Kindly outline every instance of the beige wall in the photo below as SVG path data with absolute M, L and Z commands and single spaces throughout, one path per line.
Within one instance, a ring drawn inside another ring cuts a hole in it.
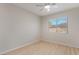
M 42 17 L 41 21 L 42 23 L 42 34 L 41 34 L 43 38 L 43 40 L 56 43 L 62 44 L 74 47 L 78 47 L 79 49 L 79 8 L 75 8 L 75 9 L 70 10 L 58 13 L 46 16 Z M 60 33 L 50 32 L 48 31 L 48 27 L 46 26 L 48 26 L 47 22 L 48 24 L 48 20 L 55 18 L 62 17 L 63 16 L 68 16 L 68 33 Z
M 30 42 L 35 40 L 38 39 L 39 35 L 40 37 L 40 18 L 37 16 L 25 10 L 18 7 L 14 6 L 10 4 L 0 4 L 0 52 L 3 52 L 9 49 L 15 48 L 21 45 L 26 44 L 28 43 L 26 42 Z

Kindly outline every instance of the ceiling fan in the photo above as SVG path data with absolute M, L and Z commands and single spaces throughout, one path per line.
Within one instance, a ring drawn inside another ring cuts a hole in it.
M 56 5 L 58 4 L 54 3 L 42 3 L 44 4 L 41 3 L 36 5 L 38 7 L 40 7 L 40 11 L 42 11 L 46 9 L 48 11 L 50 11 L 51 6 L 54 7 L 58 7 Z

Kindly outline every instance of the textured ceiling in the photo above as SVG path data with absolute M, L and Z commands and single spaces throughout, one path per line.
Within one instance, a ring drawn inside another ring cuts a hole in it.
M 17 3 L 13 4 L 19 7 L 24 8 L 24 9 L 29 11 L 37 15 L 42 16 L 53 14 L 59 12 L 68 10 L 74 8 L 79 7 L 79 4 L 77 3 L 58 3 L 55 5 L 59 8 L 54 8 L 52 5 L 50 11 L 48 12 L 45 10 L 41 11 L 39 10 L 43 7 L 39 6 L 41 7 L 35 5 L 43 5 L 45 3 L 21 3 L 15 4 Z

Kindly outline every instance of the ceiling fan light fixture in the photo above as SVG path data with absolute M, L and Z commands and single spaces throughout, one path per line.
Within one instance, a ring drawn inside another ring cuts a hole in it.
M 49 12 L 53 6 L 53 8 L 58 8 L 57 4 L 55 3 L 44 3 L 46 4 L 35 5 L 41 7 L 40 10 L 41 11 L 45 10 Z
M 49 13 L 50 9 L 50 5 L 47 5 L 43 7 L 46 9 Z
M 50 5 L 47 5 L 43 8 L 50 9 Z
M 47 9 L 48 13 L 50 10 L 51 9 Z

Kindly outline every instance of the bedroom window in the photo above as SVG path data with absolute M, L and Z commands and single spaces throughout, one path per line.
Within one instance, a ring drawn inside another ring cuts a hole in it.
M 58 18 L 55 19 L 52 19 L 48 20 L 48 30 L 51 32 L 56 32 L 67 33 L 68 31 L 68 17 L 66 16 Z

